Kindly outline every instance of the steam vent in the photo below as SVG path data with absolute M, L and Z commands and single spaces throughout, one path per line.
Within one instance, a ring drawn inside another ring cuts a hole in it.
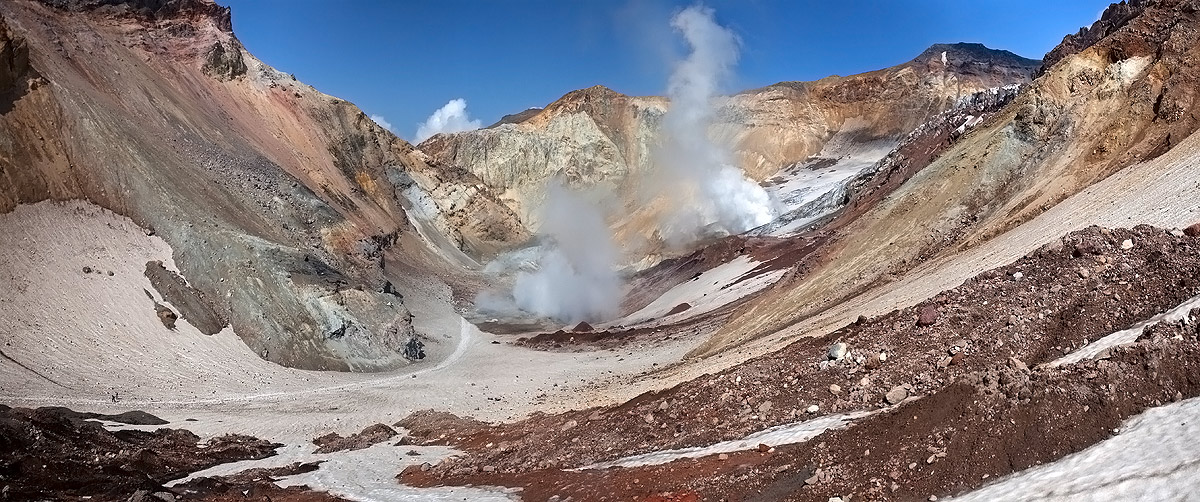
M 1076 1 L 816 3 L 561 2 L 288 2 L 252 0 L 0 0 L 0 502 L 354 501 L 713 502 L 718 501 L 1195 501 L 1200 487 L 1200 153 L 1200 2 L 1193 0 Z

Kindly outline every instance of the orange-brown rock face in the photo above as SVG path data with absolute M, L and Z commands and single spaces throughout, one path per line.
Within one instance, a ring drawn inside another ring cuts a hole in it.
M 211 298 L 220 298 L 233 328 L 255 352 L 275 362 L 304 368 L 372 370 L 406 364 L 403 347 L 416 333 L 402 300 L 385 292 L 382 257 L 389 247 L 412 240 L 408 257 L 423 263 L 442 263 L 441 254 L 468 263 L 528 238 L 515 219 L 472 175 L 459 169 L 434 167 L 409 145 L 373 123 L 356 106 L 319 92 L 253 58 L 231 33 L 228 9 L 207 0 L 134 1 L 80 0 L 19 0 L 0 4 L 0 149 L 0 212 L 45 199 L 85 199 L 132 218 L 167 239 L 188 282 Z
M 719 333 L 704 351 L 708 352 L 780 329 L 900 275 L 923 262 L 974 248 L 1031 219 L 1125 167 L 1157 158 L 1190 136 L 1198 129 L 1196 81 L 1200 58 L 1200 16 L 1194 2 L 1172 1 L 1114 4 L 1094 27 L 1068 38 L 1051 53 L 1053 61 L 1027 89 L 985 123 L 971 131 L 888 194 L 885 200 L 832 229 L 834 238 L 815 262 Z
M 974 44 L 935 45 L 913 61 L 883 70 L 847 77 L 831 77 L 815 82 L 786 82 L 729 96 L 718 101 L 718 120 L 709 135 L 733 148 L 742 169 L 754 180 L 766 179 L 784 167 L 818 154 L 831 138 L 841 132 L 863 142 L 883 140 L 894 142 L 930 117 L 954 105 L 958 100 L 984 89 L 1027 82 L 1039 62 Z M 487 129 L 434 137 L 419 145 L 419 149 L 445 164 L 462 166 L 478 176 L 530 225 L 537 225 L 536 209 L 544 195 L 544 180 L 557 175 L 577 186 L 613 188 L 631 213 L 645 203 L 635 192 L 653 172 L 662 116 L 670 105 L 664 98 L 626 96 L 601 86 L 570 92 L 541 111 L 521 112 Z M 636 214 L 614 225 L 638 226 Z

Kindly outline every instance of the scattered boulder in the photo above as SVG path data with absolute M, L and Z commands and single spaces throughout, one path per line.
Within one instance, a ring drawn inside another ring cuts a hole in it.
M 1015 357 L 1010 357 L 1008 360 L 1008 366 L 1013 369 L 1023 372 L 1028 372 L 1029 370 L 1028 366 L 1024 362 L 1020 360 Z
M 1200 223 L 1196 223 L 1184 229 L 1183 231 L 1186 236 L 1193 237 L 1200 237 Z
M 828 358 L 831 360 L 842 360 L 846 355 L 848 351 L 848 345 L 843 342 L 837 342 L 828 348 Z
M 932 325 L 937 319 L 939 315 L 939 311 L 936 305 L 929 304 L 920 309 L 917 321 L 917 326 L 923 327 Z
M 175 330 L 178 316 L 175 312 L 161 303 L 155 302 L 154 306 L 157 316 L 165 327 L 171 330 Z
M 412 361 L 420 360 L 425 358 L 427 354 L 423 351 L 424 346 L 423 342 L 413 336 L 406 344 L 404 350 L 404 357 Z
M 908 397 L 908 390 L 902 386 L 896 386 L 885 394 L 885 401 L 889 404 L 894 405 L 900 403 Z

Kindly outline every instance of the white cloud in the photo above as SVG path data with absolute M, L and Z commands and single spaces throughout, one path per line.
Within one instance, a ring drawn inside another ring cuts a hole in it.
M 461 98 L 451 100 L 441 108 L 433 113 L 425 122 L 419 125 L 415 140 L 417 144 L 439 133 L 452 133 L 479 129 L 482 125 L 480 120 L 471 120 L 466 110 L 466 101 Z
M 372 114 L 369 118 L 380 126 L 390 131 L 395 132 L 392 126 L 382 115 Z

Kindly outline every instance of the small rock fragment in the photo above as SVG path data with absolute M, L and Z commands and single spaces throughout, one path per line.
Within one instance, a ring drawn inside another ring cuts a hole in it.
M 821 469 L 817 469 L 812 476 L 804 480 L 805 485 L 813 485 L 819 482 L 821 478 L 822 473 Z
M 819 410 L 819 406 L 814 404 L 814 405 L 809 406 L 806 410 L 806 412 L 810 414 L 814 414 L 818 412 Z
M 758 406 L 758 410 L 760 414 L 769 412 L 772 409 L 773 405 L 772 401 L 769 400 L 764 402 Z
M 830 347 L 828 351 L 828 358 L 831 360 L 842 360 L 845 356 L 848 350 L 848 345 L 843 342 L 837 342 Z
M 835 384 L 831 384 L 829 388 L 830 392 L 833 394 L 840 394 L 842 389 L 839 385 Z
M 908 391 L 902 386 L 896 386 L 885 394 L 885 401 L 889 404 L 895 405 L 901 402 L 908 397 Z
M 1024 275 L 1023 273 L 1018 271 L 1012 274 L 1013 279 L 1017 281 L 1023 279 Z
M 1125 239 L 1121 244 L 1121 249 L 1123 250 L 1127 250 L 1132 249 L 1134 245 L 1131 239 Z
M 920 309 L 917 321 L 917 326 L 923 327 L 932 325 L 938 317 L 939 313 L 937 306 L 932 304 L 924 306 Z
M 722 453 L 718 455 L 718 460 L 724 461 L 729 459 L 730 458 L 728 454 L 726 453 Z

